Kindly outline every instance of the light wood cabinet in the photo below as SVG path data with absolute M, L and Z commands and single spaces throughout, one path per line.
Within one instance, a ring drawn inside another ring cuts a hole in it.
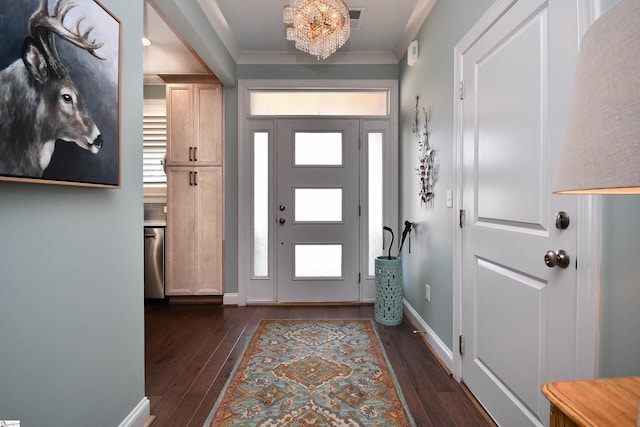
M 221 167 L 209 167 L 193 168 L 175 167 L 167 169 L 168 179 L 168 204 L 166 246 L 166 277 L 165 292 L 167 296 L 188 295 L 221 295 L 223 291 L 223 256 L 223 176 Z
M 166 81 L 167 111 L 167 216 L 165 265 L 165 295 L 173 296 L 223 295 L 223 284 L 224 192 L 222 85 L 216 81 L 211 81 L 211 77 L 181 76 L 160 76 Z
M 167 166 L 221 166 L 223 162 L 223 139 L 222 108 L 222 85 L 214 83 L 172 83 L 167 85 L 166 95 L 167 109 L 167 138 L 169 142 L 167 149 Z

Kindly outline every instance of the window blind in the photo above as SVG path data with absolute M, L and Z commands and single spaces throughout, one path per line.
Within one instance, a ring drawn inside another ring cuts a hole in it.
M 164 99 L 144 99 L 143 124 L 143 185 L 148 188 L 166 188 L 166 175 L 163 167 L 163 163 L 166 152 L 167 142 L 167 132 L 166 103 Z

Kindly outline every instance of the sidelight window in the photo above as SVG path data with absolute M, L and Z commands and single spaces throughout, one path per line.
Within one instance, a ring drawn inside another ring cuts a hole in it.
M 269 264 L 269 204 L 268 200 L 269 194 L 269 132 L 253 132 L 253 277 L 267 277 L 269 274 L 268 268 Z
M 367 161 L 368 165 L 368 202 L 369 206 L 368 213 L 368 275 L 373 277 L 375 272 L 374 259 L 382 252 L 383 238 L 382 233 L 383 219 L 383 134 L 379 132 L 367 132 L 368 157 Z

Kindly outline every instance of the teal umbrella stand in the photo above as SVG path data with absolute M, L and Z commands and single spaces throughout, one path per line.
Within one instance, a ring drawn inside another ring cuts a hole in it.
M 397 257 L 379 256 L 375 260 L 375 320 L 379 323 L 386 326 L 396 326 L 401 324 L 403 315 L 402 272 L 401 258 Z

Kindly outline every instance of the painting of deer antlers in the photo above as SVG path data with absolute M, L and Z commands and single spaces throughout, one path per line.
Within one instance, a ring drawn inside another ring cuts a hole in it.
M 0 3 L 0 180 L 54 183 L 93 186 L 119 186 L 120 173 L 119 160 L 119 118 L 120 22 L 95 0 L 23 0 Z

